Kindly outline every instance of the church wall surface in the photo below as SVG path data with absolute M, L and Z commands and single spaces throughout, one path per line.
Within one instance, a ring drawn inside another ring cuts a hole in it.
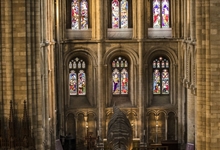
M 179 0 L 171 2 L 171 30 L 165 32 L 159 36 L 171 32 L 168 37 L 151 37 L 148 29 L 151 28 L 151 10 L 147 9 L 152 2 L 142 0 L 132 1 L 132 19 L 127 30 L 116 32 L 109 28 L 109 13 L 108 2 L 100 0 L 89 1 L 90 11 L 89 31 L 79 31 L 75 32 L 67 26 L 67 1 L 55 0 L 42 1 L 8 0 L 2 0 L 0 4 L 1 10 L 0 23 L 0 108 L 1 120 L 6 121 L 9 116 L 10 103 L 11 99 L 18 118 L 22 118 L 23 106 L 23 100 L 27 101 L 28 113 L 32 123 L 31 129 L 35 136 L 37 149 L 54 149 L 56 139 L 61 135 L 66 135 L 70 133 L 82 140 L 86 136 L 87 131 L 92 132 L 94 136 L 100 136 L 105 139 L 107 131 L 108 122 L 112 114 L 112 105 L 114 101 L 121 101 L 121 109 L 128 116 L 133 128 L 133 137 L 141 143 L 155 142 L 155 134 L 158 130 L 158 141 L 165 140 L 177 140 L 184 150 L 185 143 L 194 143 L 197 150 L 219 149 L 219 107 L 218 103 L 219 95 L 219 35 L 220 29 L 218 12 L 220 3 L 216 0 L 205 0 L 187 1 Z M 79 104 L 72 102 L 78 98 L 69 96 L 68 69 L 68 61 L 75 57 L 83 57 L 88 64 L 88 92 L 84 102 Z M 121 97 L 115 99 L 111 92 L 111 59 L 122 56 L 129 60 L 130 89 L 131 93 L 122 100 Z M 170 61 L 170 72 L 171 88 L 170 95 L 166 97 L 153 97 L 151 84 L 152 72 L 151 64 L 153 59 L 160 56 L 167 57 Z M 167 102 L 161 104 L 161 99 Z M 124 101 L 130 102 L 125 105 Z M 159 124 L 158 129 L 155 124 Z

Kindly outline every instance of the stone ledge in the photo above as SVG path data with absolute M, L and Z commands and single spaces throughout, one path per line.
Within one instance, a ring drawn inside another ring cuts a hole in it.
M 172 38 L 172 28 L 148 28 L 148 38 Z
M 109 27 L 107 35 L 108 39 L 132 39 L 133 34 L 133 30 L 132 28 L 124 29 L 110 29 Z
M 65 33 L 65 37 L 68 39 L 91 39 L 92 38 L 92 34 L 91 31 L 92 33 L 91 29 L 85 30 L 78 30 L 66 29 Z

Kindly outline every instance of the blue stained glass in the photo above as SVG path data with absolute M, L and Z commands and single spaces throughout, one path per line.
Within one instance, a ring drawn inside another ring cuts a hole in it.
M 169 28 L 169 0 L 162 0 L 162 28 Z
M 113 86 L 113 91 L 112 91 L 114 95 L 116 95 L 120 94 L 120 74 L 118 69 L 114 69 L 113 73 L 112 71 L 112 78 L 113 84 L 112 88 Z

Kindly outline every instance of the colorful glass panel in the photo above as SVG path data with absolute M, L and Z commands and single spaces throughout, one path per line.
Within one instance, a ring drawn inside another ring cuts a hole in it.
M 160 94 L 161 93 L 160 90 L 161 90 L 160 83 L 161 82 L 160 77 L 160 73 L 158 69 L 155 69 L 153 73 L 153 94 Z
M 117 0 L 113 0 L 112 3 L 112 28 L 115 29 L 119 28 L 119 1 Z
M 124 0 L 122 0 L 121 3 L 121 28 L 128 28 L 128 1 Z
M 78 0 L 73 0 L 73 2 L 71 4 L 71 28 L 74 29 L 79 29 L 79 5 Z
M 162 28 L 169 28 L 169 0 L 162 0 Z
M 81 29 L 88 29 L 88 2 L 86 0 L 82 0 L 81 3 Z
M 160 24 L 161 20 L 160 15 L 160 0 L 153 0 L 153 28 L 160 28 Z
M 169 73 L 167 69 L 164 69 L 162 72 L 162 94 L 169 94 Z
M 74 70 L 71 70 L 69 74 L 69 89 L 70 95 L 77 95 L 77 76 Z
M 113 91 L 112 91 L 114 95 L 116 95 L 120 94 L 120 74 L 118 69 L 114 69 L 113 73 L 112 71 L 112 78 L 113 84 L 112 88 L 113 86 Z
M 121 72 L 121 94 L 128 94 L 128 73 L 126 69 L 123 69 Z
M 83 70 L 80 70 L 78 74 L 78 95 L 85 95 L 86 93 L 86 76 Z

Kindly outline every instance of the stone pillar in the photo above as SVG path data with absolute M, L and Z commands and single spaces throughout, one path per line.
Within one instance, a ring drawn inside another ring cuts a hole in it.
M 97 87 L 103 87 L 103 81 L 104 77 L 103 70 L 103 43 L 102 43 L 104 30 L 103 25 L 103 7 L 104 5 L 103 0 L 96 0 L 96 4 L 97 10 L 96 8 L 97 26 L 96 25 L 97 33 L 97 47 L 98 47 L 97 51 L 98 59 L 97 76 Z M 105 135 L 105 114 L 104 107 L 105 105 L 103 93 L 104 93 L 104 89 L 103 88 L 99 88 L 98 90 L 97 88 L 97 93 L 98 111 L 98 128 L 101 140 L 102 139 L 103 139 Z M 99 141 L 99 145 L 103 145 L 101 143 L 104 141 Z
M 178 140 L 178 129 L 177 131 L 178 127 L 178 118 L 179 117 L 175 116 L 175 140 Z
M 190 0 L 190 36 L 192 41 L 196 40 L 195 39 L 195 0 Z
M 195 141 L 195 130 L 194 126 L 195 122 L 195 102 L 194 97 L 191 93 L 191 89 L 187 89 L 187 114 L 186 112 L 187 116 L 186 119 L 187 117 L 187 142 L 192 143 L 196 142 Z
M 214 67 L 211 71 L 211 62 L 217 61 L 212 66 L 219 63 L 219 59 L 214 58 L 219 56 L 219 52 L 217 44 L 212 46 L 214 47 L 217 46 L 212 56 L 211 54 L 210 39 L 210 17 L 215 16 L 210 14 L 210 0 L 196 0 L 196 35 L 197 63 L 196 61 L 197 67 L 197 96 L 195 106 L 196 104 L 195 119 L 196 117 L 195 123 L 196 133 L 195 137 L 196 137 L 195 141 L 196 149 L 199 150 L 208 150 L 213 149 L 217 150 L 220 149 L 219 142 L 215 142 L 219 140 L 219 129 L 214 127 L 219 121 L 219 117 L 217 117 L 219 113 L 219 102 L 215 99 L 220 95 L 215 92 L 211 93 L 211 89 L 216 90 L 212 87 L 216 84 L 219 84 L 219 80 L 214 80 L 213 76 L 216 72 L 216 76 L 219 76 L 218 71 L 218 66 Z M 213 2 L 212 8 L 217 8 L 211 13 L 215 13 L 219 7 L 215 7 L 220 4 L 220 3 L 216 1 L 217 2 Z M 219 20 L 213 19 L 214 27 L 219 26 Z M 216 34 L 212 39 L 217 38 Z M 218 39 L 215 43 L 219 43 Z M 213 61 L 211 56 L 215 59 Z M 211 79 L 212 76 L 212 81 Z
M 137 18 L 138 40 L 138 51 L 139 57 L 138 66 L 139 64 L 138 71 L 138 82 L 139 80 L 138 91 L 137 89 L 138 93 L 139 115 L 139 120 L 140 124 L 139 129 L 138 131 L 140 135 L 139 134 L 140 138 L 141 146 L 144 144 L 145 145 L 144 137 L 143 132 L 145 129 L 145 117 L 144 119 L 145 113 L 145 105 L 143 97 L 143 65 L 143 59 L 142 61 L 143 56 L 144 42 L 143 44 L 144 32 L 144 0 L 138 0 L 137 3 L 137 10 L 139 10 L 139 16 L 138 14 Z
M 187 39 L 188 35 L 187 34 L 187 12 L 188 14 L 187 9 L 187 0 L 184 0 L 184 5 L 183 3 L 184 7 L 184 10 L 183 8 L 184 12 L 184 23 L 183 21 L 184 25 L 184 27 L 183 25 L 184 29 L 184 39 Z
M 149 139 L 149 115 L 147 115 L 146 118 L 146 143 L 148 143 Z
M 168 126 L 168 116 L 169 115 L 165 114 L 165 140 L 167 140 L 167 136 Z

